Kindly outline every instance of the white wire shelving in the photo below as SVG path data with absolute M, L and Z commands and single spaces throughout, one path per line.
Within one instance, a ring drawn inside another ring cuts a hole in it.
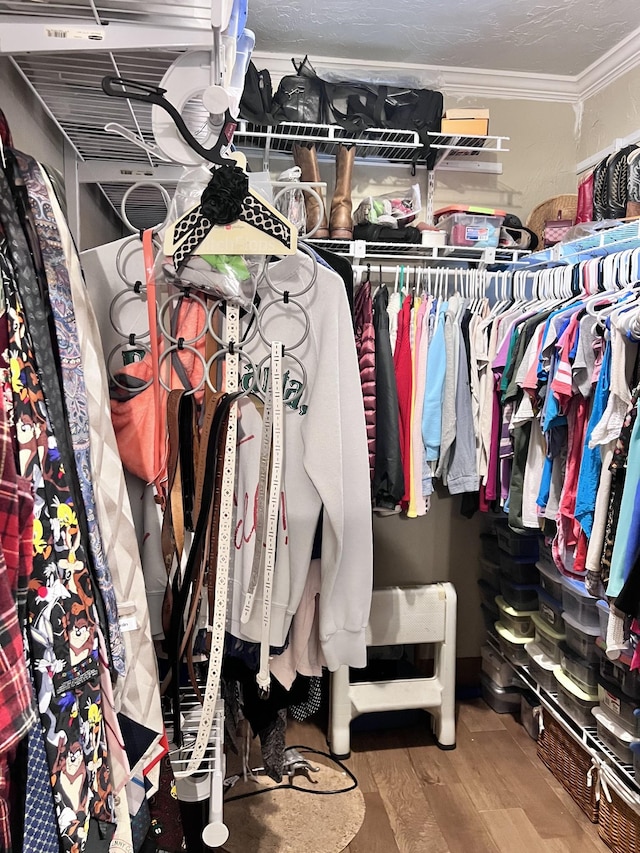
M 253 124 L 245 121 L 240 121 L 234 140 L 237 146 L 248 153 L 261 153 L 266 171 L 268 170 L 270 153 L 290 153 L 296 143 L 314 143 L 319 155 L 334 155 L 339 144 L 356 143 L 356 157 L 367 161 L 378 160 L 384 162 L 411 164 L 423 145 L 417 132 L 409 130 L 396 130 L 369 128 L 353 132 L 336 125 L 284 122 L 274 126 Z M 507 152 L 509 137 L 497 136 L 458 136 L 429 132 L 430 147 L 435 153 L 434 170 L 448 159 L 465 159 L 477 158 L 480 152 Z
M 488 642 L 492 649 L 502 656 L 526 686 L 530 690 L 539 698 L 541 705 L 545 708 L 570 736 L 582 744 L 592 757 L 605 764 L 623 784 L 626 788 L 636 796 L 640 796 L 640 781 L 635 778 L 633 766 L 623 763 L 598 736 L 596 726 L 582 727 L 566 713 L 558 701 L 557 694 L 546 690 L 536 683 L 527 666 L 519 666 L 508 660 L 502 653 L 496 640 L 489 633 Z
M 527 252 L 508 248 L 485 248 L 442 246 L 432 247 L 412 243 L 378 242 L 355 240 L 336 240 L 311 238 L 307 242 L 311 245 L 317 246 L 333 253 L 357 260 L 372 261 L 388 259 L 404 262 L 439 264 L 467 264 L 475 266 L 506 265 L 515 263 L 527 254 Z
M 564 243 L 559 243 L 548 249 L 531 253 L 517 262 L 520 269 L 532 270 L 543 267 L 572 264 L 598 257 L 603 257 L 612 253 L 640 247 L 640 219 L 609 228 L 603 229 L 594 234 Z

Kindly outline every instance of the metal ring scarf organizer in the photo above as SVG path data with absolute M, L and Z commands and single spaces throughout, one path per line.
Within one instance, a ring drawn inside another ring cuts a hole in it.
M 269 658 L 270 617 L 283 467 L 284 439 L 284 413 L 282 379 L 282 362 L 287 359 L 294 361 L 301 374 L 303 388 L 307 383 L 307 374 L 303 364 L 293 351 L 303 346 L 310 331 L 310 317 L 300 298 L 314 286 L 317 278 L 317 260 L 312 251 L 302 243 L 298 248 L 312 259 L 312 279 L 297 291 L 282 291 L 272 282 L 266 264 L 259 284 L 264 283 L 274 297 L 271 301 L 262 298 L 260 311 L 253 306 L 244 319 L 249 322 L 244 337 L 241 331 L 241 312 L 237 305 L 216 301 L 209 305 L 189 289 L 179 290 L 165 298 L 157 316 L 158 343 L 157 384 L 165 391 L 172 390 L 160 374 L 165 359 L 186 349 L 204 365 L 203 381 L 185 393 L 195 394 L 205 382 L 215 391 L 211 377 L 219 359 L 225 359 L 225 392 L 237 398 L 230 408 L 226 437 L 219 520 L 214 612 L 207 615 L 207 628 L 212 632 L 208 670 L 202 705 L 193 688 L 181 688 L 181 741 L 169 754 L 181 797 L 192 801 L 210 798 L 210 821 L 203 833 L 203 840 L 210 847 L 221 846 L 227 840 L 228 832 L 222 820 L 223 788 L 225 769 L 223 749 L 224 711 L 220 695 L 220 680 L 224 645 L 231 562 L 237 439 L 237 399 L 249 393 L 258 393 L 258 379 L 264 366 L 270 361 L 264 405 L 258 492 L 258 518 L 252 575 L 243 606 L 242 621 L 246 623 L 251 615 L 261 573 L 263 602 L 258 687 L 267 695 L 270 687 Z M 129 241 L 122 244 L 116 259 L 118 273 L 125 286 L 112 300 L 109 313 L 113 328 L 124 340 L 109 353 L 107 366 L 112 380 L 121 388 L 126 388 L 113 373 L 112 364 L 117 352 L 138 348 L 151 355 L 154 347 L 145 341 L 155 338 L 151 330 L 127 332 L 117 320 L 117 309 L 122 299 L 151 298 L 152 269 L 147 262 L 147 285 L 126 279 L 122 260 Z M 303 317 L 304 331 L 298 340 L 284 347 L 282 342 L 268 339 L 268 313 L 280 302 Z M 174 324 L 168 321 L 170 312 L 184 299 L 193 299 L 204 308 L 206 322 L 201 330 L 188 340 L 181 338 Z M 258 334 L 269 352 L 258 364 L 254 364 L 243 349 Z M 194 345 L 208 333 L 221 347 L 206 361 Z M 249 387 L 239 391 L 239 364 L 241 360 L 249 367 L 253 380 Z M 226 320 L 225 338 L 216 333 L 215 313 L 224 303 Z M 173 716 L 169 711 L 164 722 L 169 730 L 173 730 Z M 152 234 L 146 231 L 147 250 L 152 251 Z M 154 316 L 153 306 L 148 305 L 150 319 Z

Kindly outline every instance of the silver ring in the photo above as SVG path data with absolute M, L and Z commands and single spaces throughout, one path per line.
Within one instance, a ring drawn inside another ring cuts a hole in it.
M 318 263 L 315 255 L 311 249 L 303 243 L 298 243 L 298 249 L 310 257 L 313 263 L 313 271 L 311 280 L 304 289 L 293 293 L 290 291 L 279 290 L 272 282 L 269 276 L 268 269 L 269 264 L 265 264 L 262 276 L 267 283 L 271 290 L 280 296 L 284 296 L 285 291 L 290 294 L 290 299 L 298 297 L 309 291 L 316 283 L 318 271 Z
M 212 367 L 217 359 L 227 355 L 237 355 L 240 359 L 244 358 L 246 363 L 252 367 L 254 372 L 254 380 L 249 388 L 239 392 L 239 396 L 243 397 L 253 392 L 257 386 L 257 374 L 255 365 L 248 355 L 240 349 L 234 347 L 234 352 L 230 353 L 228 349 L 221 349 L 212 355 L 206 364 L 206 369 L 205 376 L 208 387 L 213 393 L 217 393 L 217 390 L 212 383 L 210 376 Z
M 251 313 L 255 322 L 253 325 L 253 330 L 239 342 L 235 341 L 232 342 L 224 340 L 218 336 L 213 327 L 213 317 L 216 311 L 225 301 L 223 300 L 215 300 L 208 311 L 207 320 L 207 327 L 209 332 L 216 342 L 224 348 L 228 348 L 229 343 L 233 343 L 236 348 L 241 349 L 241 347 L 248 345 L 255 337 L 258 332 L 258 316 L 255 304 L 251 303 L 250 309 L 245 309 L 247 314 Z
M 153 379 L 148 380 L 144 385 L 134 389 L 119 382 L 111 368 L 111 362 L 116 353 L 122 351 L 124 347 L 128 346 L 128 343 L 124 342 L 116 345 L 109 354 L 106 364 L 108 373 L 112 381 L 120 388 L 128 392 L 135 391 L 136 393 L 140 393 L 150 387 L 153 383 Z M 135 346 L 144 349 L 149 356 L 151 356 L 151 351 L 148 345 L 141 341 L 141 342 Z
M 169 216 L 169 210 L 171 203 L 171 198 L 165 188 L 159 183 L 155 181 L 140 181 L 131 185 L 125 193 L 122 199 L 120 209 L 121 218 L 128 229 L 134 234 L 138 234 L 141 230 L 132 225 L 126 214 L 126 204 L 130 196 L 134 190 L 140 187 L 145 186 L 153 187 L 159 191 L 162 197 L 166 207 L 166 213 L 164 219 L 152 228 L 153 232 L 156 233 L 167 224 Z
M 115 319 L 115 307 L 118 301 L 123 297 L 136 298 L 136 299 L 144 294 L 137 294 L 133 291 L 127 290 L 122 290 L 112 299 L 109 308 L 109 319 L 114 330 L 122 337 L 128 339 L 131 335 L 120 328 Z M 144 339 L 150 337 L 150 330 L 147 329 L 147 331 L 141 334 L 136 333 L 136 338 Z M 143 298 L 147 298 L 146 290 Z
M 322 223 L 323 216 L 326 215 L 326 208 L 324 200 L 315 188 L 306 186 L 298 186 L 293 181 L 290 186 L 282 187 L 275 195 L 272 202 L 273 206 L 277 208 L 277 202 L 284 194 L 292 189 L 297 189 L 312 196 L 317 202 L 322 213 L 318 218 L 316 225 L 309 231 L 305 231 L 304 238 L 308 239 L 314 236 L 319 229 Z
M 302 387 L 299 392 L 300 396 L 307 386 L 308 378 L 307 372 L 302 361 L 284 347 L 283 359 L 289 358 L 297 363 L 301 370 L 303 379 L 302 382 Z M 271 357 L 271 353 L 270 353 L 262 359 L 257 366 L 257 376 L 259 377 L 262 371 L 264 365 Z
M 288 297 L 288 303 L 284 303 L 284 298 L 278 300 L 274 300 L 264 307 L 258 317 L 257 327 L 262 340 L 267 346 L 271 346 L 272 341 L 267 338 L 263 330 L 262 325 L 266 314 L 271 306 L 282 304 L 292 304 L 299 308 L 305 320 L 305 329 L 301 337 L 296 343 L 291 345 L 283 343 L 286 352 L 291 351 L 301 346 L 306 340 L 309 334 L 310 328 L 310 321 L 309 316 L 304 306 L 294 298 Z
M 185 395 L 191 395 L 197 393 L 204 385 L 206 379 L 207 367 L 207 363 L 203 355 L 195 348 L 185 343 L 182 347 L 176 343 L 164 351 L 161 355 L 158 364 L 158 369 L 159 381 L 161 385 L 167 392 L 171 392 L 172 388 L 163 381 L 161 373 L 162 364 L 167 357 L 174 352 L 181 352 L 188 351 L 194 353 L 201 361 L 203 368 L 203 375 L 198 385 L 190 390 L 185 391 Z
M 207 312 L 207 307 L 204 301 L 200 298 L 192 293 L 186 294 L 182 292 L 178 292 L 169 297 L 162 306 L 158 316 L 158 320 L 162 333 L 167 340 L 176 345 L 180 343 L 180 338 L 173 337 L 165 327 L 164 320 L 167 309 L 174 300 L 185 299 L 189 299 L 199 304 L 202 308 L 206 318 Z M 194 338 L 188 340 L 183 338 L 183 346 L 189 346 L 198 342 L 207 332 L 206 322 L 203 328 Z

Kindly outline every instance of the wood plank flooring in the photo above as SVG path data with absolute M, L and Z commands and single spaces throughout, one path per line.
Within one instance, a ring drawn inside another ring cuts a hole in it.
M 368 807 L 363 827 L 344 853 L 605 853 L 608 849 L 598 837 L 597 831 L 536 756 L 536 745 L 511 715 L 496 715 L 481 699 L 459 704 L 456 751 L 440 751 L 425 726 L 377 732 L 355 732 L 352 736 L 352 756 L 346 763 L 357 776 Z M 315 723 L 289 723 L 288 741 L 326 750 L 325 735 Z

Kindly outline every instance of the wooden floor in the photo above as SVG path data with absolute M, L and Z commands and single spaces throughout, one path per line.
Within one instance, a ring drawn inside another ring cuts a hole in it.
M 366 819 L 360 832 L 347 849 L 347 853 L 604 853 L 608 850 L 591 824 L 538 759 L 535 744 L 511 715 L 496 715 L 481 699 L 459 705 L 456 751 L 440 751 L 431 736 L 422 726 L 400 730 L 352 734 L 352 756 L 346 763 L 356 775 L 366 800 Z M 289 722 L 288 741 L 326 750 L 325 737 L 317 725 Z

